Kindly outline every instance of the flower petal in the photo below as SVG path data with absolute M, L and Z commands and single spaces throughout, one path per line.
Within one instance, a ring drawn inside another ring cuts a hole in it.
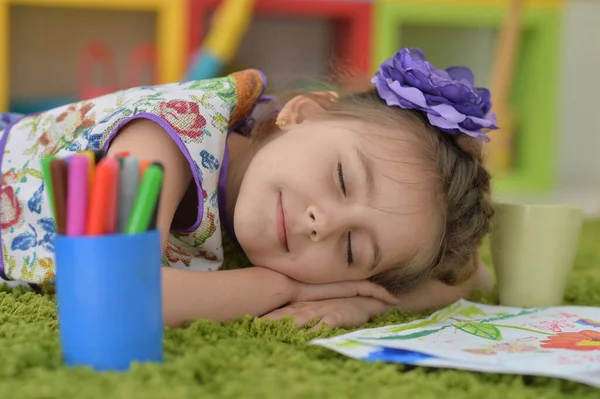
M 405 87 L 401 85 L 398 81 L 394 81 L 389 84 L 390 89 L 394 92 L 399 96 L 423 109 L 427 108 L 427 103 L 424 95 L 419 89 L 412 87 Z
M 425 95 L 426 99 L 426 100 L 431 110 L 431 106 L 441 104 L 446 104 L 448 101 L 443 97 L 438 95 L 434 95 L 429 94 Z
M 486 115 L 486 119 L 490 120 L 494 126 L 495 125 L 497 124 L 497 117 L 495 112 L 491 111 Z
M 427 116 L 431 124 L 438 127 L 442 129 L 457 129 L 459 128 L 458 123 L 454 122 L 451 121 L 441 116 L 439 116 L 433 115 L 428 113 Z
M 459 124 L 461 128 L 468 130 L 473 131 L 481 129 L 481 125 L 477 124 L 468 118 L 466 120 Z
M 455 124 L 462 122 L 466 119 L 466 116 L 457 111 L 455 108 L 450 105 L 446 104 L 441 104 L 430 107 L 435 110 L 441 117 Z
M 468 116 L 464 122 L 469 124 L 469 126 L 478 126 L 481 128 L 495 128 L 495 121 L 492 119 L 480 118 Z M 469 128 L 472 129 L 474 128 Z
M 403 73 L 407 70 L 416 68 L 419 62 L 424 62 L 421 59 L 413 56 L 408 52 L 400 52 L 394 59 L 394 65 L 399 72 Z
M 450 67 L 446 69 L 446 73 L 447 72 L 451 79 L 458 80 L 458 81 L 465 80 L 471 84 L 469 85 L 474 85 L 474 74 L 469 68 L 465 67 Z
M 449 81 L 451 79 L 447 72 L 446 71 L 442 69 L 438 69 L 432 66 L 431 69 L 431 76 L 433 83 L 437 85 L 437 84 Z
M 470 103 L 454 103 L 453 106 L 461 113 L 468 116 L 483 118 L 485 115 L 481 106 L 481 105 L 474 104 Z
M 461 127 L 459 124 L 453 123 L 445 119 L 431 114 L 427 114 L 429 120 L 431 124 L 439 128 L 443 131 L 447 133 L 455 135 L 460 133 L 464 133 L 472 137 L 476 138 L 480 138 L 487 142 L 491 140 L 489 138 L 486 133 L 479 130 L 469 130 Z
M 424 53 L 421 49 L 413 47 L 411 48 L 407 48 L 406 50 L 407 52 L 415 55 L 421 59 L 426 61 L 426 57 Z
M 402 70 L 400 65 L 390 64 L 381 69 L 383 79 L 384 77 L 387 81 L 387 79 L 396 80 L 400 82 L 400 84 L 404 85 L 405 83 L 404 74 L 401 72 Z
M 482 106 L 481 104 L 482 111 L 484 115 L 488 113 L 492 107 L 491 96 L 490 92 L 488 89 L 484 88 L 475 88 L 474 90 L 475 94 L 479 96 Z
M 380 69 L 386 67 L 392 67 L 394 66 L 393 59 L 389 58 L 391 59 L 385 59 L 387 60 L 383 61 L 381 65 L 380 64 Z
M 430 95 L 440 96 L 440 92 L 432 83 L 427 74 L 418 69 L 414 69 L 409 71 L 404 75 L 405 80 L 406 81 L 402 83 L 404 86 L 409 85 L 417 88 L 423 92 L 427 97 L 428 93 Z
M 485 88 L 481 88 L 477 87 L 478 88 L 474 88 L 474 90 L 475 94 L 479 96 L 481 100 L 482 103 L 489 103 L 491 99 L 491 95 L 489 90 Z
M 397 96 L 390 90 L 384 78 L 383 78 L 378 72 L 376 76 L 372 78 L 371 82 L 375 84 L 378 93 L 381 98 L 386 101 L 387 105 L 392 106 L 398 106 L 399 104 L 397 100 Z
M 471 88 L 459 82 L 447 82 L 440 86 L 440 93 L 451 103 L 458 103 L 463 104 L 470 103 L 474 103 L 477 101 L 477 97 Z
M 411 103 L 398 96 L 398 94 L 391 90 L 389 86 L 385 80 L 375 77 L 372 79 L 372 83 L 375 83 L 379 96 L 384 100 L 388 106 L 398 106 L 404 108 L 415 108 L 415 106 Z

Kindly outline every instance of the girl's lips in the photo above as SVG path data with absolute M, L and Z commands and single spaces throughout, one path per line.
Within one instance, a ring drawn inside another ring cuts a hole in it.
M 289 249 L 287 241 L 287 236 L 285 220 L 285 215 L 282 200 L 282 196 L 280 192 L 277 203 L 277 214 L 276 221 L 277 227 L 277 234 L 279 241 L 285 250 L 289 252 Z

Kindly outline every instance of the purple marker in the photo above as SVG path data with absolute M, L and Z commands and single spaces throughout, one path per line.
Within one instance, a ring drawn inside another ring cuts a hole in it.
M 89 159 L 87 156 L 75 155 L 70 158 L 68 165 L 68 182 L 67 205 L 67 236 L 81 236 L 85 234 L 85 230 L 87 217 L 89 185 Z

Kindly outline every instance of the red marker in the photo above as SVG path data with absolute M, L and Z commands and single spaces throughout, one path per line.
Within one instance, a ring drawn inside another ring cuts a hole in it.
M 116 229 L 117 211 L 118 186 L 119 182 L 119 162 L 113 158 L 103 158 L 96 167 L 95 175 L 92 190 L 86 231 L 86 235 L 92 236 L 97 235 L 110 234 L 114 233 Z

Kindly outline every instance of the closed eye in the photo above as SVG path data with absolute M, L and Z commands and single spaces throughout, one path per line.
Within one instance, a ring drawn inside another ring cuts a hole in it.
M 352 247 L 352 239 L 351 232 L 347 232 L 347 246 L 346 250 L 347 254 L 347 261 L 348 265 L 352 265 L 354 263 Z M 346 187 L 343 170 L 342 164 L 338 162 L 337 166 L 338 180 L 344 196 L 347 196 L 347 192 Z
M 345 182 L 344 177 L 342 164 L 338 162 L 337 167 L 338 178 L 340 185 L 340 186 L 345 197 L 347 195 Z
M 352 265 L 354 263 L 352 247 L 352 243 L 351 232 L 348 232 L 347 235 L 347 261 L 348 265 Z

